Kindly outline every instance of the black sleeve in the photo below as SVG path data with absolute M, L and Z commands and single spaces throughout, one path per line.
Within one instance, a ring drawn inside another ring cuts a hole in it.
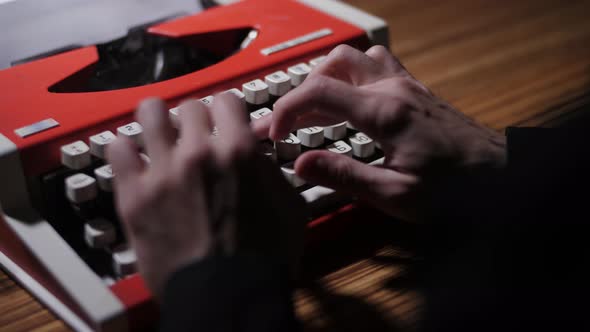
M 550 330 L 557 331 L 590 330 L 590 322 L 587 318 L 587 302 L 590 296 L 590 131 L 582 129 L 509 128 L 507 132 L 507 152 L 508 164 L 506 172 L 481 180 L 477 185 L 457 184 L 468 189 L 468 196 L 450 195 L 441 201 L 440 214 L 434 221 L 424 270 L 426 303 L 425 330 L 447 331 Z M 450 189 L 454 183 L 447 183 Z
M 294 313 L 288 276 L 284 269 L 254 257 L 211 257 L 199 262 L 194 263 L 176 272 L 167 283 L 161 307 L 162 312 L 160 330 L 173 332 L 192 331 L 214 332 L 219 331 L 246 331 L 250 332 L 281 331 L 295 331 L 299 329 Z

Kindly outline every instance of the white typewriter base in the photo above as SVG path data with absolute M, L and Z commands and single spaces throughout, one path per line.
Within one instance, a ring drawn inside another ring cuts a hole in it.
M 5 255 L 0 251 L 0 266 L 2 266 L 9 275 L 16 279 L 19 284 L 28 290 L 31 294 L 65 322 L 69 326 L 76 331 L 85 332 L 91 332 L 92 330 L 87 324 L 50 292 Z

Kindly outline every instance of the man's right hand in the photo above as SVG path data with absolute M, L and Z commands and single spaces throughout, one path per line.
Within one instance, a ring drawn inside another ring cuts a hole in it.
M 273 114 L 258 121 L 253 125 L 258 136 L 267 136 L 276 140 L 283 138 L 292 130 L 317 125 L 330 125 L 346 121 L 381 144 L 385 157 L 384 165 L 380 167 L 370 166 L 348 157 L 325 151 L 309 151 L 296 160 L 295 168 L 298 175 L 308 181 L 354 195 L 391 215 L 408 220 L 416 219 L 419 209 L 424 207 L 422 195 L 434 189 L 432 179 L 449 173 L 466 172 L 484 168 L 503 168 L 505 163 L 505 139 L 501 134 L 476 123 L 444 101 L 435 96 L 422 84 L 414 78 L 388 50 L 380 46 L 376 46 L 363 53 L 353 48 L 342 45 L 333 50 L 328 56 L 310 75 L 303 84 L 283 97 L 275 104 Z

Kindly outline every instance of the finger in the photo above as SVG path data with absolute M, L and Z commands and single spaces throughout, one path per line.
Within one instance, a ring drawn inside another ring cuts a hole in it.
M 146 151 L 155 166 L 168 162 L 170 153 L 174 145 L 175 133 L 168 116 L 164 103 L 159 98 L 150 98 L 141 102 L 136 115 L 138 122 L 142 125 L 144 132 L 144 139 Z
M 315 76 L 309 78 L 300 86 L 278 100 L 274 108 L 271 127 L 269 132 L 272 139 L 277 140 L 284 138 L 293 128 L 298 117 L 310 112 L 315 111 L 331 117 L 338 121 L 348 120 L 359 123 L 365 122 L 368 117 L 366 114 L 370 108 L 368 101 L 375 98 L 367 98 L 367 91 L 358 88 L 345 82 L 332 78 L 324 76 Z
M 260 139 L 264 139 L 269 137 L 269 133 L 272 122 L 272 113 L 271 113 L 259 119 L 255 120 L 250 123 L 250 126 L 255 136 Z
M 191 150 L 202 144 L 208 144 L 210 134 L 212 129 L 210 115 L 207 106 L 196 100 L 189 100 L 180 104 L 179 117 L 180 122 L 179 126 L 180 134 L 179 150 Z
M 297 118 L 291 129 L 293 130 L 315 126 L 327 126 L 337 124 L 339 121 L 335 118 L 328 115 L 323 114 L 316 112 L 311 112 L 309 113 L 303 114 Z M 262 139 L 268 138 L 270 129 L 272 122 L 272 113 L 262 118 L 252 122 L 251 125 L 252 130 L 257 138 Z
M 118 199 L 128 197 L 134 197 L 134 194 L 137 188 L 139 177 L 144 171 L 144 163 L 139 156 L 137 146 L 129 139 L 125 137 L 118 137 L 116 140 L 107 146 L 106 156 L 108 161 L 112 166 L 114 174 L 116 175 L 114 179 L 115 191 L 117 194 Z
M 365 164 L 346 156 L 327 151 L 320 151 L 319 150 L 305 153 L 297 159 L 295 166 L 296 173 L 302 178 L 312 183 L 328 187 L 340 192 L 351 194 L 370 201 L 383 201 L 387 199 L 397 192 L 403 192 L 404 187 L 409 183 L 410 178 L 407 176 L 386 168 L 381 168 Z
M 309 76 L 313 77 L 315 75 L 324 75 L 351 83 L 355 85 L 360 85 L 374 82 L 383 77 L 384 73 L 382 66 L 364 53 L 354 48 L 347 45 L 339 45 L 328 54 L 327 58 L 316 67 Z
M 376 45 L 367 50 L 365 54 L 379 64 L 385 69 L 391 73 L 407 73 L 407 71 L 398 59 L 385 47 L 380 45 Z
M 216 146 L 216 154 L 221 165 L 229 165 L 234 161 L 247 157 L 253 151 L 255 144 L 255 139 L 245 116 L 246 110 L 243 103 L 238 100 L 238 98 L 231 94 L 224 93 L 216 96 L 214 104 L 211 112 L 214 124 L 218 128 L 220 140 L 223 143 Z

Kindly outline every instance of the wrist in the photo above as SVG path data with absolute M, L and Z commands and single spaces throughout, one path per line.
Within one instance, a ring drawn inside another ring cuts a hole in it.
M 464 167 L 469 170 L 478 172 L 485 171 L 497 172 L 505 169 L 507 164 L 507 160 L 506 137 L 503 135 L 494 131 L 484 135 L 479 139 L 475 140 L 471 139 L 472 143 L 467 145 L 466 146 L 464 161 Z

